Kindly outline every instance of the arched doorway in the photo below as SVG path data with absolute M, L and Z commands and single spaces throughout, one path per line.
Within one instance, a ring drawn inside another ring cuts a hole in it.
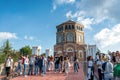
M 70 61 L 73 61 L 74 55 L 74 49 L 72 47 L 68 47 L 66 51 L 67 51 L 67 56 L 69 57 Z
M 58 49 L 57 56 L 62 56 L 62 52 L 63 51 L 59 50 Z
M 78 58 L 81 60 L 83 60 L 84 56 L 83 57 L 83 52 L 84 51 L 80 50 L 78 52 Z

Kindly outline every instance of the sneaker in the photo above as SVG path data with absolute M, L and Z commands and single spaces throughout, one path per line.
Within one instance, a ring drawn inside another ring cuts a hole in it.
M 43 77 L 47 75 L 45 74 L 42 75 Z
M 22 72 L 20 72 L 20 75 L 22 75 Z
M 61 71 L 58 73 L 63 73 Z

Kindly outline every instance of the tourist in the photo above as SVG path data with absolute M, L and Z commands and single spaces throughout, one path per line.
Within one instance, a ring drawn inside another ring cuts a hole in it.
M 97 51 L 95 58 L 95 62 L 96 64 L 99 59 L 99 53 Z
M 8 56 L 5 62 L 5 67 L 7 79 L 9 77 L 11 65 L 11 58 L 12 57 Z
M 13 73 L 14 63 L 13 59 L 10 55 L 9 59 L 10 58 L 11 63 L 11 67 L 10 70 L 11 68 L 11 73 Z
M 119 63 L 120 61 L 120 56 L 119 51 L 116 51 L 116 56 L 115 60 L 116 58 L 116 63 Z
M 18 71 L 20 70 L 20 75 L 22 75 L 22 58 L 20 56 L 18 59 L 18 65 L 15 71 L 16 75 L 18 75 Z
M 39 56 L 38 64 L 39 68 L 39 74 L 42 75 L 43 69 L 42 71 L 43 65 L 43 61 L 42 56 Z
M 64 65 L 65 69 L 64 67 L 65 71 L 65 76 L 68 76 L 69 71 L 70 67 L 70 65 L 69 58 L 67 56 L 64 63 Z
M 114 52 L 112 52 L 112 57 L 111 55 L 112 61 L 115 65 L 116 63 L 116 53 Z
M 29 75 L 33 75 L 33 69 L 35 62 L 35 58 L 33 54 L 30 58 L 29 69 L 28 75 L 29 73 Z
M 53 63 L 54 59 L 51 55 L 50 59 L 49 68 L 48 70 L 51 71 L 55 70 L 54 69 L 54 61 Z
M 47 70 L 50 71 L 50 56 L 48 56 L 47 61 Z
M 64 69 L 64 57 L 62 56 L 60 56 L 60 73 L 62 73 Z
M 105 66 L 104 75 L 104 80 L 113 80 L 113 63 L 111 63 L 110 59 L 111 59 L 109 55 L 107 55 L 106 58 L 107 61 Z
M 102 55 L 102 60 L 105 61 L 106 59 L 106 54 L 102 53 L 104 54 L 100 54 Z
M 74 73 L 78 73 L 79 66 L 79 62 L 77 58 L 75 58 L 74 63 Z
M 46 72 L 47 64 L 47 60 L 43 54 L 43 76 L 46 76 Z
M 39 66 L 38 63 L 38 59 L 39 61 L 38 56 L 36 56 L 35 59 L 35 73 L 33 74 L 38 75 Z
M 55 72 L 59 71 L 60 62 L 60 58 L 57 56 L 56 56 L 54 61 L 55 65 Z
M 120 78 L 120 55 L 119 51 L 116 51 L 116 58 L 115 56 L 116 62 L 114 66 L 114 78 L 115 80 L 119 80 Z
M 87 76 L 88 80 L 93 80 L 93 76 L 94 78 L 93 74 L 94 76 L 94 69 L 93 65 L 94 67 L 93 58 L 94 57 L 90 56 L 88 58 L 88 69 Z
M 103 80 L 103 71 L 102 66 L 104 62 L 102 59 L 102 56 L 100 56 L 97 62 L 98 73 L 99 79 L 99 80 Z
M 27 71 L 29 63 L 29 59 L 27 54 L 25 58 L 24 56 L 24 77 L 27 77 Z

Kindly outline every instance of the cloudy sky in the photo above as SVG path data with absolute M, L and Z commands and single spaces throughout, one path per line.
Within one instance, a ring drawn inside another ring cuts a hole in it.
M 12 45 L 13 49 L 19 50 L 19 48 L 24 47 L 22 46 L 28 45 L 32 46 L 41 45 L 43 53 L 46 48 L 50 48 L 53 49 L 53 46 L 56 42 L 56 25 L 61 24 L 61 23 L 66 21 L 70 18 L 73 20 L 82 24 L 85 26 L 85 43 L 88 44 L 96 44 L 101 51 L 103 52 L 107 52 L 108 50 L 113 51 L 120 50 L 119 43 L 120 45 L 120 4 L 120 0 L 0 0 L 0 46 L 2 46 L 3 42 L 7 39 L 9 39 Z

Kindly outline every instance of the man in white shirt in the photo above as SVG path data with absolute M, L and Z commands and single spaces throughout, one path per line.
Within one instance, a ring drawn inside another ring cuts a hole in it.
M 6 73 L 7 77 L 9 76 L 11 67 L 13 61 L 12 61 L 10 56 L 9 55 L 5 62 Z
M 26 74 L 29 63 L 29 59 L 27 54 L 25 58 L 24 56 L 24 76 L 27 77 L 27 75 Z

